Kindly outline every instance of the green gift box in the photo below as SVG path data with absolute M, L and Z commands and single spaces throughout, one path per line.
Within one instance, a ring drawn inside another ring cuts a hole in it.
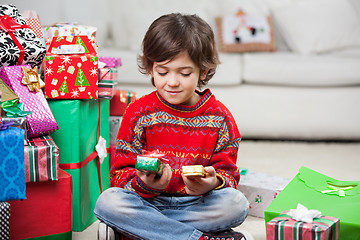
M 277 197 L 272 202 L 265 211 L 265 222 L 267 223 L 271 220 L 279 215 L 285 210 L 296 208 L 297 204 L 300 203 L 310 209 L 315 209 L 320 211 L 322 215 L 331 216 L 340 219 L 340 234 L 339 239 L 344 240 L 360 240 L 360 181 L 340 181 L 332 178 L 305 167 L 300 167 L 299 172 Z
M 159 158 L 150 157 L 142 156 L 137 156 L 137 161 L 135 167 L 135 168 L 144 172 L 147 174 L 151 174 L 149 173 L 154 172 L 159 176 L 162 175 L 163 168 L 165 167 L 165 163 L 164 165 Z
M 54 115 L 59 126 L 59 130 L 50 135 L 59 148 L 59 166 L 73 176 L 73 231 L 81 231 L 97 220 L 93 212 L 98 197 L 102 191 L 110 187 L 109 173 L 110 169 L 109 156 L 105 157 L 101 165 L 94 147 L 97 145 L 99 136 L 106 140 L 106 148 L 109 148 L 109 100 L 49 100 L 49 105 Z

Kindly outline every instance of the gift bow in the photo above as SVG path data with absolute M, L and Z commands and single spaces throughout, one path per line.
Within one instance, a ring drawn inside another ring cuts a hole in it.
M 15 29 L 26 28 L 30 28 L 29 26 L 20 24 L 16 22 L 16 20 L 11 17 L 7 15 L 2 15 L 4 16 L 0 16 L 0 29 L 1 29 L 6 32 L 14 32 L 17 30 Z
M 330 188 L 330 190 L 324 190 L 320 192 L 323 193 L 328 193 L 337 192 L 340 197 L 345 197 L 345 192 L 346 190 L 350 190 L 354 188 L 356 186 L 349 185 L 351 186 L 336 186 L 328 183 L 328 188 Z
M 150 152 L 145 150 L 142 151 L 142 157 L 146 157 L 155 158 L 161 159 L 163 161 L 168 162 L 169 160 L 165 158 L 165 154 L 160 152 L 157 148 L 156 150 Z
M 97 153 L 100 161 L 100 165 L 104 160 L 104 159 L 107 155 L 106 140 L 102 137 L 100 135 L 98 142 L 98 143 L 95 147 Z
M 18 103 L 18 99 L 16 99 L 7 101 L 1 103 L 1 108 L 6 112 L 6 116 L 9 117 L 15 118 L 16 117 L 24 117 L 33 113 L 30 111 L 25 111 L 24 103 Z
M 0 130 L 5 130 L 9 127 L 13 125 L 13 122 L 12 121 L 4 123 L 2 120 L 2 118 L 0 115 Z
M 24 75 L 24 76 L 21 83 L 24 85 L 26 85 L 31 92 L 34 91 L 39 92 L 41 88 L 45 86 L 45 84 L 41 79 L 38 73 L 37 65 L 34 69 L 30 69 L 25 67 L 22 67 Z
M 298 221 L 304 221 L 302 222 L 312 223 L 314 218 L 318 218 L 321 216 L 321 212 L 317 210 L 309 210 L 304 206 L 302 204 L 298 204 L 296 209 L 292 209 L 286 214 L 292 217 L 294 219 Z
M 17 39 L 14 33 L 17 30 L 15 29 L 26 28 L 30 28 L 29 26 L 20 24 L 16 22 L 16 20 L 7 15 L 2 15 L 4 16 L 0 16 L 0 29 L 8 33 L 16 45 L 19 49 L 20 53 L 18 60 L 17 65 L 21 65 L 24 59 L 25 53 L 24 47 L 21 44 Z

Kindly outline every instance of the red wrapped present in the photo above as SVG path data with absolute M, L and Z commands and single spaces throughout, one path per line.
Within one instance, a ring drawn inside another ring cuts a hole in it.
M 137 97 L 135 92 L 131 91 L 123 90 L 117 90 L 116 89 L 115 94 L 111 100 L 110 101 L 110 115 L 113 116 L 121 116 L 124 114 L 125 110 L 130 103 L 136 100 Z
M 19 98 L 19 102 L 24 103 L 24 111 L 31 111 L 31 114 L 26 116 L 29 128 L 26 135 L 30 138 L 46 135 L 59 129 L 59 127 L 44 95 L 40 88 L 43 82 L 42 81 L 35 70 L 31 69 L 30 65 L 25 65 L 23 66 L 17 66 L 3 67 L 0 71 L 0 77 L 15 93 Z
M 17 200 L 9 202 L 11 206 L 10 213 L 10 239 L 14 240 L 21 239 L 25 239 L 45 236 L 49 236 L 57 234 L 68 235 L 67 239 L 71 239 L 72 233 L 72 176 L 59 168 L 59 180 L 57 181 L 37 182 L 27 183 L 26 186 L 27 199 L 22 201 Z
M 99 68 L 99 81 L 107 80 L 116 81 L 117 81 L 118 77 L 118 73 L 117 68 L 107 67 L 103 67 L 105 68 Z
M 45 93 L 48 98 L 59 99 L 98 99 L 98 56 L 93 46 L 90 42 L 88 36 L 64 36 L 62 37 L 54 37 L 45 58 Z
M 339 240 L 339 219 L 334 217 L 326 216 L 321 216 L 314 218 L 312 222 L 297 221 L 290 216 L 286 214 L 289 211 L 284 211 L 282 214 L 268 222 L 266 226 L 267 232 L 266 240 L 295 240 L 299 239 L 314 240 Z
M 57 146 L 53 140 L 50 136 L 44 136 L 36 138 L 27 139 L 24 149 L 25 165 L 25 178 L 26 182 L 36 182 L 54 180 L 58 180 L 59 158 L 59 150 Z

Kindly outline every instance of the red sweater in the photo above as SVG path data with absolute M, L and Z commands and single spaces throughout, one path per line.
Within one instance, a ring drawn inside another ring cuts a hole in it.
M 115 160 L 110 172 L 111 185 L 135 191 L 143 197 L 154 197 L 160 194 L 177 196 L 186 195 L 181 175 L 181 169 L 183 165 L 193 165 L 214 166 L 217 176 L 222 183 L 221 187 L 231 187 L 236 188 L 240 177 L 239 171 L 236 164 L 239 145 L 241 138 L 237 125 L 230 111 L 208 90 L 198 93 L 202 96 L 199 102 L 193 106 L 173 105 L 167 102 L 155 91 L 141 98 L 129 105 L 123 117 L 117 140 Z M 170 183 L 166 189 L 161 191 L 146 186 L 136 175 L 135 167 L 137 156 L 141 154 L 142 150 L 153 151 L 157 149 L 165 154 L 173 171 Z

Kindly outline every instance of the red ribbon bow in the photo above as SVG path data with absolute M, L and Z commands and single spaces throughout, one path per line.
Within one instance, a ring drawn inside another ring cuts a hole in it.
M 12 39 L 19 49 L 20 51 L 20 53 L 17 65 L 21 65 L 23 61 L 25 55 L 25 51 L 23 47 L 17 39 L 13 33 L 17 30 L 15 29 L 27 28 L 31 28 L 27 25 L 23 25 L 16 22 L 16 20 L 11 17 L 7 15 L 2 15 L 4 16 L 0 16 L 0 29 L 9 34 Z
M 11 17 L 7 15 L 2 15 L 4 16 L 0 16 L 0 27 L 3 31 L 8 32 L 14 32 L 17 30 L 15 29 L 25 28 L 29 28 L 29 26 L 20 24 L 16 22 L 16 20 Z

